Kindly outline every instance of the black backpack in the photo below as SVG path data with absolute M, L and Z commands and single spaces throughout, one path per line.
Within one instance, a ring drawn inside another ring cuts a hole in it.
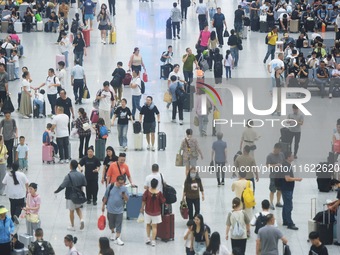
M 169 52 L 165 51 L 164 51 L 161 56 L 160 61 L 162 62 L 166 62 L 167 59 L 164 57 L 162 56 L 164 55 L 168 56 Z
M 43 241 L 41 246 L 38 241 L 37 241 L 33 243 L 34 247 L 34 255 L 49 255 L 51 254 L 47 246 L 47 241 Z
M 145 92 L 145 84 L 143 80 L 141 79 L 140 78 L 141 82 L 141 86 L 137 86 L 140 88 L 141 92 L 141 94 L 144 94 Z
M 64 19 L 64 31 L 68 31 L 69 29 L 69 25 L 67 19 Z
M 177 101 L 182 102 L 184 101 L 185 97 L 185 91 L 183 91 L 181 87 L 179 81 L 175 91 L 176 99 Z
M 77 20 L 73 19 L 71 25 L 71 31 L 70 29 L 71 33 L 75 33 L 73 34 L 77 33 L 79 25 Z
M 255 229 L 254 231 L 257 235 L 259 230 L 260 229 L 266 225 L 267 223 L 267 217 L 261 213 L 258 214 L 260 215 L 256 218 Z
M 220 61 L 215 61 L 214 70 L 218 71 L 222 69 L 222 62 Z
M 119 74 L 115 74 L 113 77 L 113 78 L 110 83 L 110 84 L 113 88 L 117 88 L 121 86 L 121 81 L 122 79 L 120 75 Z

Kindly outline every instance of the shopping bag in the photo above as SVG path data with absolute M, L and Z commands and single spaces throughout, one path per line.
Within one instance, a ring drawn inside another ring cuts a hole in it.
M 148 82 L 148 77 L 147 73 L 143 73 L 143 80 L 144 82 Z
M 83 99 L 89 99 L 90 98 L 90 94 L 88 89 L 86 85 L 85 86 L 83 92 Z
M 227 29 L 224 31 L 223 37 L 229 37 L 229 33 Z
M 213 119 L 215 120 L 220 119 L 220 111 L 215 108 L 213 112 Z
M 171 103 L 172 101 L 172 96 L 170 92 L 168 91 L 167 90 L 164 94 L 163 101 L 167 103 Z
M 102 215 L 98 218 L 98 222 L 97 225 L 99 230 L 104 230 L 106 226 L 106 217 L 103 215 Z
M 183 219 L 188 219 L 189 215 L 189 210 L 187 205 L 185 201 L 181 201 L 180 206 L 180 212 Z
M 176 166 L 183 166 L 183 154 L 181 154 L 181 149 L 176 155 L 175 167 Z
M 143 223 L 144 221 L 144 215 L 141 213 L 140 213 L 137 219 L 137 223 Z
M 195 126 L 199 126 L 199 121 L 198 116 L 195 116 L 194 119 L 194 124 Z

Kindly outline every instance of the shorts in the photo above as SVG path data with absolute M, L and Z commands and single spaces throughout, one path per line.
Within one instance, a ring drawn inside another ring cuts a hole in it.
M 193 159 L 186 160 L 182 163 L 184 163 L 184 166 L 195 167 L 197 166 L 197 159 L 195 158 L 191 158 Z
M 280 187 L 277 186 L 277 183 L 276 178 L 270 178 L 270 183 L 269 188 L 270 192 L 274 193 L 278 190 L 279 191 L 281 190 Z
M 81 206 L 81 204 L 75 204 L 71 201 L 73 200 L 67 199 L 66 200 L 66 209 L 70 210 L 74 210 L 80 208 Z
M 107 213 L 108 223 L 109 221 L 109 228 L 112 229 L 110 230 L 115 229 L 116 232 L 121 233 L 123 217 L 123 213 L 119 214 L 115 214 Z
M 147 123 L 143 122 L 143 130 L 144 134 L 146 134 L 155 133 L 156 126 L 156 122 Z
M 92 14 L 85 14 L 85 18 L 84 16 L 85 20 L 91 19 L 89 20 L 92 20 L 94 19 L 94 15 Z
M 147 224 L 158 224 L 162 223 L 162 219 L 161 215 L 155 216 L 151 216 L 146 213 L 144 213 L 144 222 Z

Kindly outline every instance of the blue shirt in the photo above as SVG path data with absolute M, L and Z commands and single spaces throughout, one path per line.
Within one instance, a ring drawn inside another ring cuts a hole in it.
M 14 224 L 10 217 L 6 215 L 5 219 L 4 220 L 0 220 L 0 244 L 8 243 L 12 240 L 11 239 L 10 235 L 14 233 Z
M 223 21 L 224 23 L 225 17 L 223 13 L 220 14 L 216 13 L 215 13 L 213 17 L 214 23 L 214 27 L 219 27 L 223 26 Z
M 115 214 L 122 214 L 124 211 L 124 206 L 125 202 L 123 198 L 122 194 L 124 191 L 126 195 L 129 196 L 127 188 L 124 186 L 119 187 L 115 186 L 110 190 L 110 186 L 107 187 L 104 197 L 107 199 L 107 209 L 108 213 Z M 109 194 L 109 198 L 108 196 Z
M 84 79 L 85 72 L 84 74 L 84 69 L 83 67 L 79 65 L 75 65 L 72 69 L 71 73 L 71 77 L 72 75 L 74 79 Z
M 91 0 L 87 0 L 84 4 L 84 14 L 93 14 L 94 7 L 96 6 L 95 3 L 94 4 Z
M 184 89 L 184 87 L 182 83 L 176 81 L 176 82 L 171 83 L 169 87 L 169 90 L 172 96 L 172 102 L 176 102 L 177 101 L 176 94 L 176 89 L 178 85 L 183 89 Z
M 225 151 L 226 147 L 227 149 L 227 144 L 226 142 L 221 140 L 218 140 L 213 143 L 212 148 L 214 150 L 215 154 L 215 162 L 221 163 L 225 163 L 227 159 L 226 160 Z

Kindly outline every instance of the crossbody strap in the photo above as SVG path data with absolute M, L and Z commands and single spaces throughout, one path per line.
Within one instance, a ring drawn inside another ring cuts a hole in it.
M 121 176 L 122 174 L 122 173 L 118 162 L 116 162 L 118 169 L 120 173 Z
M 74 187 L 71 176 L 70 175 L 69 173 L 68 175 L 69 179 L 71 183 L 71 186 Z
M 190 149 L 190 146 L 188 142 L 187 138 L 185 138 L 186 143 L 188 148 Z

